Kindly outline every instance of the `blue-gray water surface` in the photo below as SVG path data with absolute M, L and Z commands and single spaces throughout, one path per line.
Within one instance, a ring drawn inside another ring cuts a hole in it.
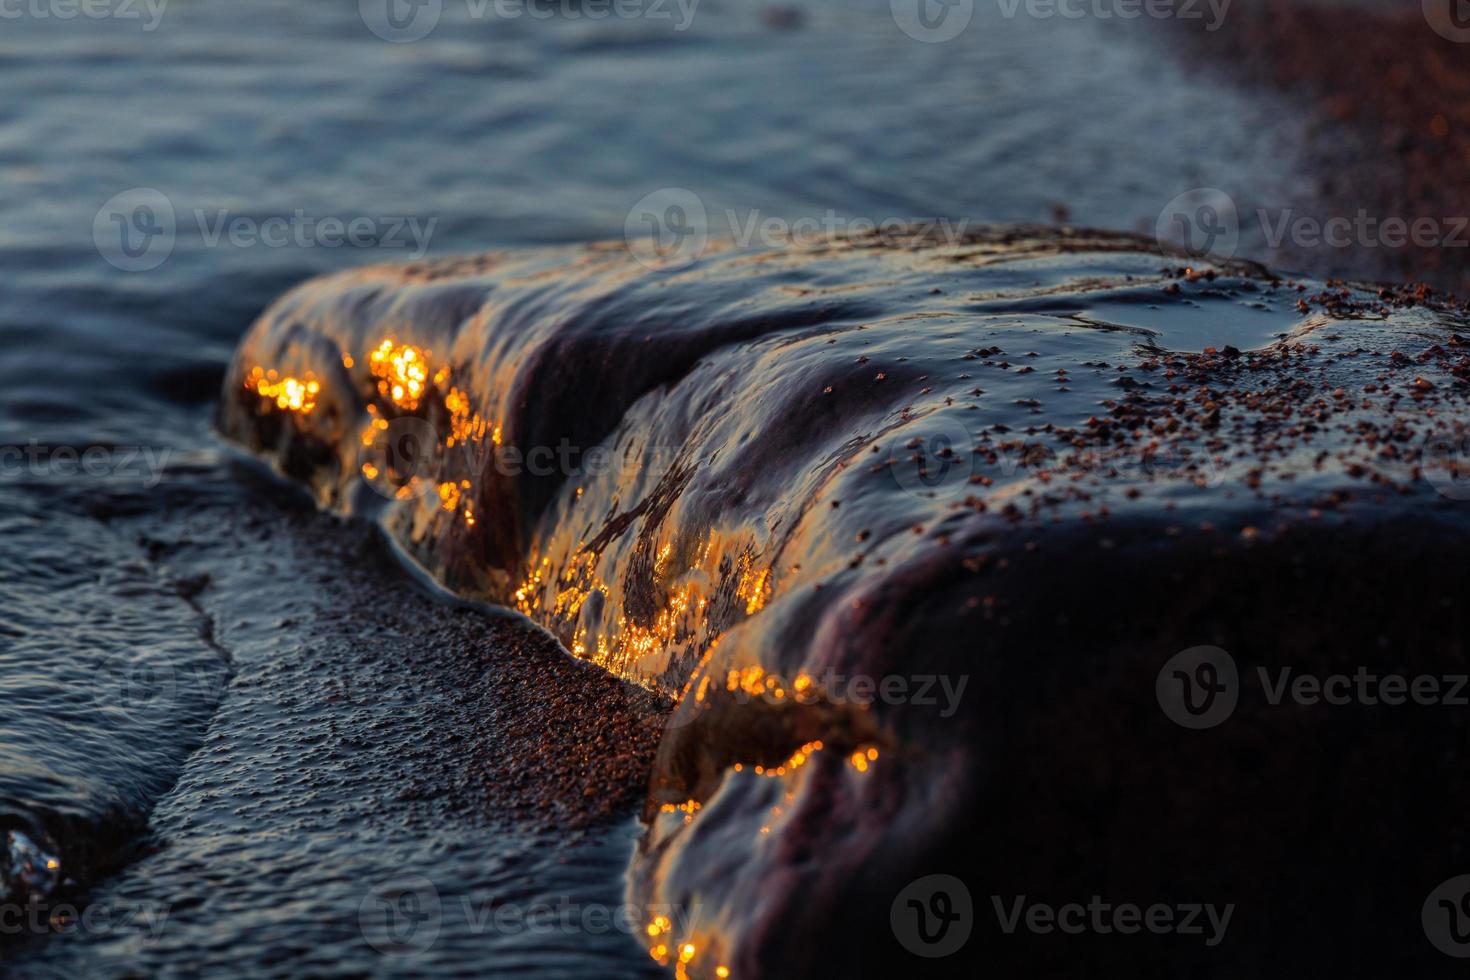
M 1307 181 L 1277 123 L 1295 107 L 1181 64 L 1158 25 L 1011 18 L 984 2 L 959 37 L 927 44 L 899 29 L 898 2 L 820 0 L 778 7 L 721 0 L 627 4 L 636 17 L 596 16 L 597 4 L 430 4 L 439 21 L 417 41 L 386 41 L 372 1 L 120 0 L 68 18 L 59 2 L 6 6 L 0 35 L 0 341 L 0 849 L 58 858 L 55 888 L 102 917 L 77 923 L 50 907 L 38 923 L 0 920 L 0 960 L 13 976 L 518 974 L 605 978 L 655 969 L 629 929 L 616 925 L 634 815 L 600 830 L 554 833 L 539 822 L 476 811 L 453 791 L 455 713 L 435 675 L 443 660 L 415 639 L 445 611 L 395 568 L 345 587 L 334 569 L 359 543 L 340 526 L 280 500 L 212 437 L 212 404 L 233 346 L 255 315 L 285 288 L 314 274 L 368 262 L 625 235 L 645 199 L 695 201 L 710 234 L 728 237 L 919 217 L 959 222 L 1068 220 L 1105 228 L 1149 229 L 1176 194 L 1226 182 L 1239 201 L 1294 201 Z M 402 605 L 401 622 L 362 621 L 353 610 L 384 589 Z M 407 924 L 383 920 L 387 893 L 419 902 Z M 425 770 L 437 794 L 427 802 L 401 790 Z M 562 909 L 536 927 L 501 910 Z M 444 760 L 441 771 L 412 754 L 425 743 Z

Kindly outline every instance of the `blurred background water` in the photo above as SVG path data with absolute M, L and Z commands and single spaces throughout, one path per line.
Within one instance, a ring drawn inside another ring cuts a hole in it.
M 24 0 L 0 9 L 0 403 L 0 822 L 93 864 L 110 894 L 185 908 L 167 942 L 147 944 L 134 935 L 33 942 L 10 954 L 20 975 L 186 972 L 199 960 L 271 975 L 310 962 L 315 972 L 395 972 L 363 938 L 351 916 L 371 876 L 408 867 L 458 881 L 479 900 L 526 884 L 616 901 L 628 827 L 597 837 L 568 860 L 542 860 L 534 834 L 476 842 L 478 830 L 444 823 L 392 828 L 349 854 L 316 840 L 335 869 L 328 878 L 303 871 L 300 807 L 287 798 L 251 813 L 252 845 L 235 852 L 191 823 L 221 789 L 186 776 L 191 753 L 249 731 L 228 679 L 244 670 L 215 638 L 215 617 L 161 552 L 156 531 L 203 494 L 219 514 L 240 509 L 248 493 L 210 434 L 210 408 L 235 341 L 267 302 L 300 279 L 350 265 L 524 245 L 621 237 L 637 202 L 667 187 L 696 194 L 713 235 L 737 235 L 751 220 L 944 218 L 954 221 L 1054 221 L 1151 232 L 1165 204 L 1191 187 L 1224 186 L 1240 201 L 1294 202 L 1312 183 L 1284 120 L 1300 111 L 1286 96 L 1234 88 L 1177 52 L 1178 36 L 1156 23 L 1006 17 L 1002 3 L 974 2 L 964 31 L 940 44 L 918 40 L 904 0 L 811 0 L 778 6 L 727 0 L 475 4 L 464 0 L 395 5 L 396 22 L 380 0 L 114 0 L 67 18 L 68 0 Z M 648 962 L 630 938 L 587 943 L 584 937 L 506 940 L 497 961 L 464 934 L 437 947 L 436 971 L 477 975 L 548 965 L 565 975 L 602 976 Z M 208 679 L 155 710 L 128 690 L 157 671 Z M 169 873 L 115 871 L 152 822 L 153 845 L 173 850 Z M 347 923 L 281 940 L 271 895 L 305 900 L 286 917 L 297 924 L 350 910 Z M 237 623 L 235 640 L 269 658 L 272 642 Z M 92 470 L 72 460 L 87 447 L 103 448 Z M 221 601 L 235 613 L 249 601 L 243 586 Z M 330 811 L 341 799 L 319 793 L 308 805 Z M 352 226 L 359 242 L 330 247 Z

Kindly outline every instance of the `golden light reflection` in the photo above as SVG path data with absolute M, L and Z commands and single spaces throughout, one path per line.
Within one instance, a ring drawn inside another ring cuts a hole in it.
M 309 371 L 303 379 L 288 376 L 282 378 L 275 369 L 266 370 L 256 365 L 247 375 L 244 381 L 244 388 L 254 392 L 280 410 L 304 414 L 310 413 L 316 407 L 316 399 L 321 390 L 320 384 Z
M 581 542 L 561 566 L 565 571 L 553 582 L 549 555 L 533 565 L 514 595 L 516 608 L 530 618 L 557 623 L 570 635 L 571 652 L 624 677 L 639 669 L 640 660 L 649 664 L 669 651 L 708 637 L 712 631 L 708 620 L 709 604 L 701 583 L 710 577 L 704 570 L 714 551 L 715 537 L 713 533 L 685 572 L 689 581 L 672 589 L 651 623 L 636 622 L 619 615 L 614 629 L 599 633 L 594 650 L 589 648 L 587 627 L 577 618 L 582 607 L 595 591 L 610 599 L 613 590 L 596 574 L 602 554 L 585 550 Z M 655 576 L 666 577 L 673 548 L 665 543 L 654 554 Z
M 660 915 L 651 920 L 646 929 L 649 936 L 654 940 L 648 947 L 650 956 L 662 965 L 673 967 L 676 979 L 689 977 L 688 970 L 698 955 L 698 947 L 692 939 L 675 940 L 670 934 L 672 925 L 667 917 Z M 715 967 L 713 974 L 721 979 L 730 977 L 730 970 L 722 964 Z
M 741 577 L 736 589 L 737 596 L 746 601 L 746 613 L 751 616 L 764 607 L 771 591 L 770 585 L 768 584 L 769 570 L 754 572 L 750 566 L 750 558 L 742 555 L 741 566 Z
M 442 507 L 445 511 L 452 512 L 458 509 L 461 497 L 461 486 L 451 481 L 440 483 L 437 488 Z
M 369 355 L 371 375 L 378 379 L 378 392 L 399 407 L 410 411 L 416 409 L 426 390 L 429 369 L 428 358 L 430 352 L 407 344 L 397 346 L 391 338 L 385 340 Z
M 680 804 L 666 803 L 661 806 L 660 812 L 666 814 L 680 813 L 684 814 L 684 823 L 688 824 L 693 821 L 694 815 L 701 809 L 701 802 L 692 799 Z
M 492 430 L 489 422 L 473 411 L 468 394 L 457 387 L 451 387 L 443 400 L 450 417 L 450 433 L 446 440 L 446 446 L 451 448 L 458 443 L 462 444 L 475 440 L 482 440 L 489 434 L 494 445 L 500 445 L 500 428 L 497 424 Z

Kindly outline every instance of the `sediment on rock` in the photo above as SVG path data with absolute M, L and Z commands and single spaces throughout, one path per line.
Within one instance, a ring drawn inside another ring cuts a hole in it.
M 637 899 L 702 909 L 689 936 L 649 923 L 652 955 L 690 975 L 877 974 L 910 960 L 889 918 L 896 895 L 921 874 L 949 873 L 970 883 L 977 936 L 943 967 L 1065 959 L 1068 951 L 1002 935 L 987 916 L 996 889 L 1121 889 L 1140 902 L 1178 888 L 1249 897 L 1241 945 L 1207 965 L 1221 976 L 1280 954 L 1281 893 L 1259 889 L 1260 854 L 1278 857 L 1320 805 L 1357 805 L 1376 840 L 1406 832 L 1393 810 L 1354 795 L 1364 777 L 1419 795 L 1424 777 L 1394 764 L 1396 751 L 1460 725 L 1450 714 L 1348 731 L 1307 711 L 1218 733 L 1210 766 L 1193 770 L 1154 694 L 1157 671 L 1176 652 L 1208 642 L 1252 664 L 1459 663 L 1461 577 L 1414 571 L 1392 578 L 1394 527 L 1445 560 L 1464 543 L 1464 439 L 1470 360 L 1462 310 L 1427 293 L 1284 280 L 1248 263 L 1188 264 L 1129 236 L 1013 227 L 978 231 L 959 243 L 868 237 L 792 249 L 717 249 L 685 268 L 648 268 L 618 245 L 552 250 L 358 271 L 311 282 L 280 299 L 245 338 L 226 383 L 220 427 L 338 510 L 373 516 L 430 572 L 458 592 L 516 607 L 557 634 L 571 652 L 676 699 L 651 778 L 648 832 L 629 879 Z M 1244 831 L 1216 768 L 1253 779 L 1297 808 Z M 1394 616 L 1369 627 L 1360 593 L 1414 585 Z M 1118 964 L 1119 946 L 1085 941 L 1069 949 L 1101 967 Z M 1195 947 L 1155 948 L 1162 968 L 1197 962 Z M 1303 891 L 1326 897 L 1343 875 L 1321 871 Z M 1353 920 L 1312 918 L 1318 935 L 1352 930 Z M 1407 888 L 1404 873 L 1377 869 L 1386 889 Z M 1214 833 L 1229 843 L 1206 854 L 1194 849 Z M 1463 779 L 1430 766 L 1458 797 Z M 1264 772 L 1243 760 L 1278 752 Z

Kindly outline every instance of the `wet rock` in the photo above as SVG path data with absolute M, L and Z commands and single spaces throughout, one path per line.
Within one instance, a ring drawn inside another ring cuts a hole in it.
M 61 882 L 61 868 L 59 859 L 54 855 L 46 852 L 24 833 L 13 830 L 5 833 L 6 850 L 4 862 L 0 864 L 0 897 L 10 901 L 23 902 L 32 898 L 43 899 L 54 893 Z
M 220 427 L 338 510 L 376 517 L 428 571 L 459 592 L 518 607 L 590 661 L 676 699 L 650 779 L 646 835 L 629 877 L 634 898 L 701 910 L 683 932 L 649 922 L 652 956 L 692 976 L 883 975 L 916 963 L 944 972 L 1085 967 L 1220 975 L 1328 960 L 1370 921 L 1407 959 L 1436 954 L 1419 933 L 1418 905 L 1461 855 L 1451 815 L 1465 802 L 1463 712 L 1271 702 L 1261 676 L 1463 672 L 1466 466 L 1465 310 L 1426 291 L 1287 281 L 1249 263 L 1188 264 L 1133 237 L 1057 229 L 980 229 L 961 242 L 859 237 L 785 251 L 716 249 L 686 268 L 649 270 L 621 247 L 601 246 L 362 270 L 309 283 L 281 299 L 245 338 L 226 383 Z M 1003 927 L 1013 898 L 1085 904 L 1096 894 L 1116 902 L 1232 905 L 1228 941 L 1208 945 L 1186 930 L 1072 934 Z M 1203 646 L 1226 652 L 1238 685 L 1234 718 L 1201 732 L 1170 714 L 1173 658 Z M 921 961 L 962 896 L 932 894 L 930 874 L 966 882 L 970 936 L 952 956 Z

